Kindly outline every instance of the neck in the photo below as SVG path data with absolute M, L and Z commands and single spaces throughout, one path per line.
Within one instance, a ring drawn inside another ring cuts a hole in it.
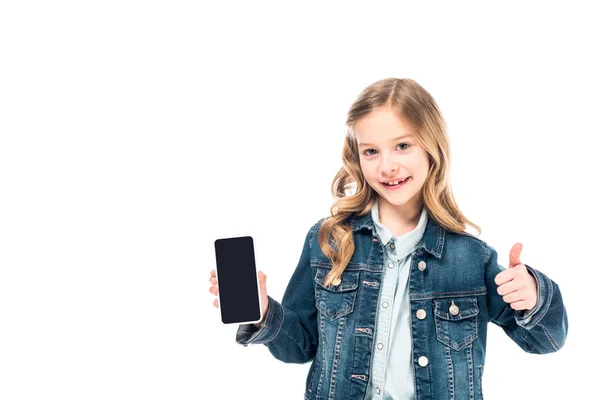
M 401 206 L 395 206 L 386 201 L 380 201 L 378 202 L 379 206 L 379 216 L 381 223 L 390 229 L 395 236 L 399 236 L 415 229 L 418 224 L 422 210 L 423 205 L 422 201 L 411 201 Z

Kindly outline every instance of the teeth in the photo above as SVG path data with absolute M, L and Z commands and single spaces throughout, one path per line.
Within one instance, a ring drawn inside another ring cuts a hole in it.
M 387 184 L 392 186 L 396 185 L 401 182 L 403 182 L 407 179 L 409 178 L 404 178 L 406 179 L 395 181 L 390 181 L 384 182 Z

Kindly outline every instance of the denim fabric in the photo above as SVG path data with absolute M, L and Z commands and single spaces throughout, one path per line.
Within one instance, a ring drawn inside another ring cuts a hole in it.
M 568 330 L 567 314 L 558 285 L 543 273 L 527 265 L 528 271 L 535 277 L 538 287 L 538 304 L 528 318 L 523 311 L 513 310 L 497 292 L 494 277 L 505 269 L 497 263 L 497 253 L 493 247 L 467 233 L 459 234 L 447 231 L 429 217 L 425 232 L 411 259 L 408 283 L 410 306 L 412 345 L 412 365 L 415 382 L 415 399 L 482 399 L 482 376 L 484 369 L 488 321 L 500 326 L 511 339 L 526 352 L 540 354 L 558 351 L 565 343 Z M 332 266 L 318 246 L 317 233 L 323 219 L 314 224 L 306 235 L 300 259 L 280 303 L 269 296 L 269 306 L 263 325 L 257 330 L 251 325 L 240 325 L 235 340 L 242 345 L 265 344 L 274 357 L 286 363 L 304 363 L 312 361 L 306 381 L 304 399 L 365 399 L 370 378 L 371 363 L 376 344 L 374 338 L 378 301 L 385 267 L 382 243 L 374 241 L 374 229 L 371 212 L 350 219 L 355 247 L 354 253 L 342 276 L 340 285 L 325 287 L 322 282 Z M 415 318 L 419 309 L 427 312 L 424 319 Z

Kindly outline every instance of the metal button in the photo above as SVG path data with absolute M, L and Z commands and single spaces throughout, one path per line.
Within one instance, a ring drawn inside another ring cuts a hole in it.
M 425 319 L 426 317 L 426 311 L 422 309 L 419 309 L 416 313 L 417 318 L 421 320 Z
M 392 248 L 390 249 L 395 249 L 395 244 L 393 243 L 391 243 L 390 247 Z
M 376 393 L 379 394 L 380 394 L 380 388 L 377 387 L 376 389 Z
M 379 350 L 383 349 L 383 344 L 381 343 L 380 342 L 377 346 L 377 347 Z
M 341 280 L 340 278 L 336 278 L 332 283 L 333 283 L 333 285 L 337 286 L 341 284 Z
M 418 268 L 420 271 L 424 271 L 426 269 L 426 265 L 425 261 L 420 261 L 418 264 Z
M 384 307 L 382 308 L 386 308 L 390 305 L 389 304 L 388 302 L 383 302 L 382 306 Z
M 394 268 L 394 263 L 389 263 L 388 266 L 390 269 Z
M 424 367 L 428 365 L 428 361 L 427 357 L 423 356 L 421 356 L 420 358 L 419 356 L 418 362 L 420 366 Z
M 450 314 L 455 315 L 457 315 L 459 312 L 460 311 L 458 307 L 455 304 L 453 300 L 452 303 L 449 309 Z

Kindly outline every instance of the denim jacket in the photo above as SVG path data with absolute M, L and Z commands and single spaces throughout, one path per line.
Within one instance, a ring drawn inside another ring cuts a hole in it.
M 429 218 L 423 236 L 411 258 L 408 286 L 411 312 L 412 354 L 416 400 L 461 399 L 483 399 L 482 386 L 488 321 L 500 326 L 511 339 L 526 352 L 540 354 L 556 352 L 565 344 L 568 328 L 567 314 L 558 285 L 541 272 L 527 265 L 527 270 L 537 279 L 538 301 L 534 311 L 526 317 L 524 311 L 512 309 L 497 292 L 495 276 L 505 269 L 497 263 L 497 252 L 483 241 L 467 233 L 459 234 L 448 231 Z M 306 381 L 304 399 L 362 399 L 366 398 L 375 343 L 374 336 L 383 269 L 383 249 L 375 234 L 371 213 L 348 219 L 353 231 L 355 251 L 342 275 L 341 283 L 325 287 L 322 282 L 332 266 L 318 245 L 317 234 L 324 218 L 313 225 L 306 236 L 300 259 L 280 303 L 270 297 L 268 310 L 261 328 L 257 330 L 253 325 L 240 325 L 235 340 L 242 345 L 265 344 L 275 358 L 287 363 L 304 363 L 312 361 Z

